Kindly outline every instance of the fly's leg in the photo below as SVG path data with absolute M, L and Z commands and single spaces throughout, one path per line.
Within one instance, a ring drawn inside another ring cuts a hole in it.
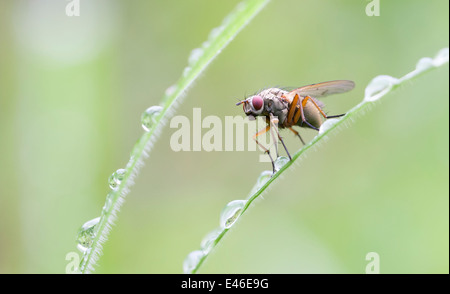
M 310 97 L 308 96 L 303 99 L 302 103 L 298 103 L 299 99 L 299 95 L 297 94 L 296 94 L 293 99 L 289 109 L 286 124 L 289 127 L 296 124 L 300 118 L 301 117 L 302 118 L 302 122 L 305 123 L 312 128 L 316 130 L 318 130 L 319 129 L 315 127 L 310 124 L 310 123 L 306 121 L 304 114 L 303 109 L 306 104 L 306 102 Z M 320 111 L 322 110 L 319 107 Z
M 300 95 L 296 94 L 293 99 L 290 105 L 290 109 L 289 107 L 286 123 L 287 121 L 288 126 L 290 126 L 293 124 L 293 120 L 295 112 L 296 112 L 297 106 L 299 100 L 299 96 Z
M 273 173 L 275 173 L 275 167 L 273 159 L 270 153 L 269 149 L 268 149 L 257 140 L 257 137 L 261 135 L 266 133 L 266 132 L 270 130 L 271 127 L 269 123 L 265 128 L 256 133 L 253 137 L 253 138 L 258 145 L 263 149 L 265 153 L 267 153 L 271 161 L 273 170 Z
M 274 142 L 275 140 L 275 144 L 277 147 L 276 138 L 274 134 L 275 132 L 278 138 L 281 142 L 290 160 L 292 159 L 288 150 L 282 138 L 279 133 L 278 128 L 278 118 L 276 118 L 271 112 L 270 114 L 270 122 L 272 125 L 271 131 L 273 131 L 272 134 Z M 278 148 L 276 148 L 277 154 L 277 158 L 279 157 L 278 150 Z
M 312 97 L 307 96 L 303 99 L 302 103 L 299 104 L 299 107 L 296 112 L 293 119 L 293 124 L 296 124 L 300 118 L 302 119 L 302 123 L 306 123 L 309 127 L 318 131 L 319 129 L 308 122 L 306 120 L 304 113 L 304 108 L 306 104 L 306 102 Z M 324 115 L 325 115 L 321 109 L 319 106 L 319 111 Z
M 325 119 L 331 118 L 335 118 L 344 116 L 345 114 L 346 113 L 337 115 L 329 116 L 326 115 L 321 108 L 310 96 L 306 96 L 302 102 L 302 105 L 304 108 L 308 100 L 312 102 L 314 106 L 315 106 Z
M 291 127 L 288 129 L 291 130 L 295 135 L 299 137 L 299 138 L 303 144 L 304 145 L 306 145 L 304 141 L 298 132 Z
M 278 137 L 282 144 L 290 160 L 292 160 L 292 158 L 282 138 L 279 134 L 278 132 Z
M 278 119 L 279 118 L 275 117 L 271 112 L 269 118 L 266 118 L 266 122 L 271 126 L 270 131 L 271 136 L 275 146 L 275 149 L 277 158 L 279 157 L 278 146 L 277 136 L 274 134 L 277 134 L 279 139 L 279 136 L 280 138 L 278 131 Z
M 325 117 L 327 118 L 334 118 L 341 117 L 346 115 L 346 113 L 342 114 L 330 116 Z

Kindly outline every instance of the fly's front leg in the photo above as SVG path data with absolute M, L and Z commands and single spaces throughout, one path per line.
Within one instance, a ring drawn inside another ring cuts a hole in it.
M 273 114 L 270 114 L 270 120 L 272 125 L 273 123 L 273 128 L 270 130 L 274 130 L 278 138 L 281 142 L 290 160 L 292 160 L 292 159 L 288 150 L 283 140 L 278 131 L 278 126 L 277 128 L 278 122 L 278 118 L 274 117 Z M 278 150 L 278 148 L 276 148 L 277 152 L 277 158 L 279 157 Z M 272 134 L 274 138 L 274 142 L 275 141 L 276 137 Z M 276 144 L 275 144 L 276 146 L 278 145 Z
M 267 153 L 271 161 L 273 170 L 273 173 L 275 173 L 275 165 L 272 157 L 270 154 L 270 153 L 269 149 L 268 149 L 257 140 L 257 137 L 261 135 L 266 133 L 266 132 L 270 130 L 271 126 L 269 123 L 265 128 L 256 133 L 253 137 L 253 138 L 258 145 L 263 149 L 265 153 Z
M 276 154 L 277 158 L 279 157 L 278 146 L 278 140 L 276 135 L 277 133 L 279 138 L 280 137 L 278 131 L 278 118 L 276 117 L 271 113 L 270 114 L 270 118 L 265 120 L 267 121 L 267 123 L 271 126 L 270 131 L 275 147 Z

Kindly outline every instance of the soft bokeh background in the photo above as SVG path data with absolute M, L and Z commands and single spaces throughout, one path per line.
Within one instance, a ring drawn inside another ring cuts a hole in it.
M 0 1 L 0 273 L 65 273 L 67 252 L 76 251 L 75 235 L 85 221 L 99 216 L 108 190 L 107 179 L 112 172 L 126 164 L 132 147 L 141 134 L 140 115 L 148 107 L 159 103 L 166 88 L 179 78 L 191 50 L 199 46 L 238 2 L 201 0 L 177 1 L 145 1 L 81 0 L 80 17 L 69 17 L 64 13 L 68 1 Z M 407 84 L 384 99 L 348 128 L 343 129 L 289 171 L 246 214 L 212 254 L 200 272 L 205 273 L 365 273 L 367 252 L 378 252 L 382 273 L 448 273 L 449 269 L 449 71 L 447 65 Z M 192 117 L 192 107 L 201 107 L 203 116 L 216 115 L 220 117 L 241 115 L 243 109 L 234 106 L 236 99 L 263 87 L 276 85 L 295 86 L 335 79 L 352 79 L 358 84 L 354 91 L 325 101 L 331 114 L 344 112 L 362 100 L 365 85 L 376 75 L 387 74 L 398 77 L 412 70 L 419 58 L 434 55 L 449 43 L 449 3 L 445 0 L 421 1 L 381 1 L 381 16 L 369 17 L 364 13 L 368 1 L 282 0 L 271 2 L 235 39 L 218 57 L 191 89 L 175 114 Z M 155 145 L 121 211 L 97 267 L 97 273 L 180 273 L 185 255 L 199 247 L 199 242 L 206 233 L 218 226 L 219 213 L 228 201 L 246 197 L 260 172 L 270 168 L 270 164 L 258 162 L 259 152 L 173 152 L 168 143 L 174 130 L 166 127 Z M 284 135 L 292 153 L 300 147 L 298 139 L 288 132 Z M 315 132 L 305 131 L 305 137 L 311 139 Z

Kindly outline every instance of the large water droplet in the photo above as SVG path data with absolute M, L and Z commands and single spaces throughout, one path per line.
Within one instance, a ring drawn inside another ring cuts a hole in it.
M 203 55 L 204 51 L 202 48 L 196 48 L 191 51 L 188 61 L 189 64 L 192 65 L 199 60 L 199 58 Z
M 433 60 L 432 58 L 428 57 L 424 57 L 419 60 L 416 65 L 416 70 L 421 71 L 427 70 L 428 69 L 432 67 L 434 67 Z
M 381 75 L 374 78 L 365 89 L 365 94 L 364 101 L 372 102 L 377 100 L 383 96 L 390 91 L 393 86 L 399 82 L 399 80 L 393 77 L 386 75 Z
M 119 169 L 113 173 L 109 178 L 108 180 L 110 188 L 113 190 L 117 190 L 119 186 L 124 178 L 126 171 L 125 169 Z
M 433 61 L 434 66 L 440 66 L 444 64 L 445 63 L 449 62 L 449 48 L 444 48 L 440 50 L 436 56 Z
M 148 132 L 156 122 L 156 120 L 159 115 L 163 109 L 163 107 L 159 106 L 153 106 L 151 107 L 150 107 L 142 114 L 141 119 L 142 126 L 144 130 Z
M 183 272 L 186 274 L 192 273 L 192 272 L 204 256 L 204 255 L 203 251 L 199 250 L 197 250 L 188 254 L 188 255 L 184 261 L 183 264 Z
M 278 172 L 283 166 L 289 162 L 289 158 L 288 158 L 284 156 L 281 156 L 277 158 L 274 163 L 275 167 L 275 171 Z
M 230 202 L 224 207 L 224 208 L 221 213 L 220 218 L 220 224 L 221 228 L 227 229 L 231 227 L 236 221 L 240 216 L 242 212 L 242 210 L 247 202 L 246 200 L 235 200 Z
M 258 189 L 260 188 L 272 177 L 273 173 L 272 171 L 266 170 L 267 171 L 263 171 L 259 176 L 257 180 L 257 183 Z
M 209 253 L 214 246 L 216 242 L 217 239 L 223 231 L 223 229 L 221 228 L 217 228 L 206 235 L 202 240 L 200 244 L 200 247 L 203 252 L 205 255 Z
M 100 220 L 100 216 L 96 218 L 91 220 L 85 223 L 79 230 L 77 237 L 77 241 L 78 243 L 77 248 L 83 253 L 89 250 L 95 237 L 97 232 L 96 227 Z
M 250 199 L 258 190 L 262 188 L 267 181 L 272 177 L 273 173 L 272 171 L 266 170 L 267 171 L 263 171 L 259 176 L 255 184 L 251 190 L 247 199 Z
M 318 134 L 320 135 L 326 132 L 327 131 L 339 121 L 339 119 L 333 118 L 329 119 L 327 119 L 320 127 Z

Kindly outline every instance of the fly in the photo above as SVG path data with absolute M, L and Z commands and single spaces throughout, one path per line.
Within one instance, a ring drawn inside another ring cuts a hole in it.
M 291 91 L 284 90 L 279 88 L 272 88 L 266 89 L 237 103 L 236 105 L 243 105 L 243 109 L 246 115 L 252 120 L 257 116 L 262 116 L 266 117 L 267 126 L 255 134 L 253 138 L 256 142 L 269 156 L 271 160 L 273 169 L 275 171 L 274 162 L 268 149 L 261 144 L 256 138 L 271 130 L 274 139 L 278 137 L 291 161 L 292 159 L 288 151 L 282 138 L 279 134 L 277 128 L 283 129 L 286 128 L 290 130 L 305 144 L 303 139 L 293 126 L 297 126 L 305 128 L 310 128 L 318 131 L 325 119 L 339 117 L 346 114 L 327 116 L 322 109 L 324 104 L 316 98 L 347 92 L 353 89 L 355 85 L 354 81 L 344 80 L 336 80 L 304 86 Z M 277 144 L 275 144 L 276 151 L 278 156 Z

